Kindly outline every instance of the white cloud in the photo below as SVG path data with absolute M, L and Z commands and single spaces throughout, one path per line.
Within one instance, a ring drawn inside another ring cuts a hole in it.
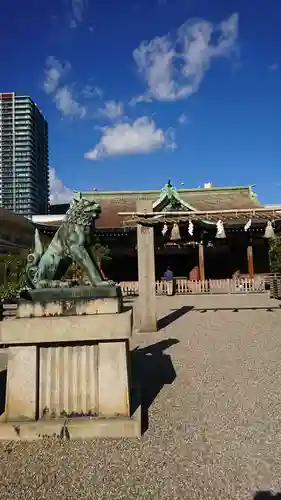
M 81 92 L 81 93 L 85 99 L 91 99 L 96 98 L 101 99 L 103 96 L 103 90 L 98 87 L 87 84 L 87 85 L 84 86 Z
M 86 107 L 81 105 L 73 96 L 73 91 L 70 85 L 60 85 L 63 77 L 71 68 L 70 62 L 66 62 L 65 65 L 61 64 L 57 59 L 52 56 L 47 58 L 45 65 L 45 80 L 43 86 L 44 90 L 47 94 L 52 95 L 57 108 L 62 114 L 63 116 L 84 118 L 86 114 Z
M 57 109 L 61 112 L 63 116 L 84 118 L 86 114 L 86 108 L 78 103 L 73 97 L 71 88 L 66 86 L 59 88 L 56 92 L 54 99 L 56 103 Z
M 45 74 L 45 79 L 43 83 L 44 91 L 48 94 L 55 92 L 59 84 L 61 79 L 66 72 L 70 70 L 71 66 L 69 62 L 67 62 L 63 66 L 54 56 L 50 56 L 46 59 L 44 72 Z
M 178 118 L 178 123 L 182 125 L 186 123 L 188 118 L 187 119 L 187 115 L 184 113 L 182 113 Z
M 70 0 L 70 27 L 73 28 L 77 28 L 79 24 L 83 22 L 88 5 L 88 0 Z
M 122 116 L 124 112 L 124 106 L 122 102 L 118 102 L 111 100 L 112 101 L 107 101 L 104 106 L 105 107 L 98 110 L 98 114 L 111 120 L 113 120 L 117 118 Z
M 56 172 L 54 168 L 50 168 L 50 204 L 56 204 L 67 203 L 71 202 L 74 196 L 74 195 L 73 191 L 69 188 L 66 187 L 63 182 L 56 177 Z
M 85 158 L 92 160 L 98 160 L 107 156 L 128 155 L 139 153 L 148 153 L 154 150 L 166 147 L 172 148 L 172 149 L 176 147 L 171 130 L 165 133 L 162 129 L 156 127 L 156 125 L 154 121 L 147 117 L 138 118 L 133 124 L 124 123 L 109 127 L 104 127 L 103 131 L 103 135 L 99 142 L 92 150 L 85 154 Z
M 273 63 L 275 64 L 270 65 L 268 69 L 271 71 L 277 71 L 279 68 L 279 64 L 277 63 Z
M 172 101 L 186 98 L 197 91 L 207 70 L 209 69 L 212 59 L 220 57 L 227 57 L 235 50 L 238 36 L 238 15 L 236 13 L 216 26 L 207 21 L 201 20 L 188 21 L 177 30 L 175 38 L 170 34 L 148 41 L 143 41 L 138 48 L 134 50 L 133 56 L 140 72 L 146 81 L 148 89 L 145 95 L 136 98 L 130 103 L 134 104 L 140 101 L 155 99 L 165 101 Z

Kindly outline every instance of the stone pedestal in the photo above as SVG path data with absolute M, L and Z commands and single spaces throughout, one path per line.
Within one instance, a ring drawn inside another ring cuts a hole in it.
M 132 330 L 132 322 L 131 311 L 122 312 L 122 297 L 117 298 L 97 299 L 72 303 L 20 303 L 17 313 L 17 318 L 3 321 L 0 325 L 0 344 L 8 346 L 8 362 L 5 417 L 5 423 L 0 424 L 0 439 L 34 439 L 49 433 L 53 434 L 66 427 L 71 438 L 71 428 L 75 437 L 93 437 L 97 436 L 130 437 L 140 435 L 140 409 L 131 417 L 130 406 L 131 395 L 129 359 L 129 341 Z

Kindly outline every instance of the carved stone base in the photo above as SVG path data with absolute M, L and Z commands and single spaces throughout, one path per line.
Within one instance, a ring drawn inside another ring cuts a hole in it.
M 127 345 L 125 340 L 117 342 L 98 342 L 87 345 L 60 346 L 56 347 L 26 346 L 12 347 L 8 348 L 8 361 L 5 421 L 47 420 L 66 417 L 85 416 L 114 417 L 121 416 L 130 417 L 129 385 L 127 359 Z
M 93 315 L 22 318 L 17 318 L 1 322 L 0 344 L 8 345 L 8 359 L 6 401 L 4 423 L 0 425 L 0 439 L 8 438 L 19 439 L 35 439 L 45 434 L 60 433 L 66 421 L 68 430 L 73 437 L 81 437 L 110 436 L 119 437 L 140 435 L 140 413 L 131 418 L 130 407 L 132 392 L 130 384 L 129 345 L 132 329 L 131 310 L 121 313 Z M 1 428 L 6 425 L 6 432 Z

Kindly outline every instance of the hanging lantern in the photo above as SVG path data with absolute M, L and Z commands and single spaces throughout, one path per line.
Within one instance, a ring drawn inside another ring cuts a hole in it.
M 176 241 L 181 239 L 178 223 L 174 223 L 172 229 L 170 239 L 172 241 Z
M 276 236 L 275 235 L 271 220 L 270 222 L 268 220 L 265 231 L 264 238 L 271 239 L 275 239 Z
M 164 223 L 162 230 L 162 235 L 165 236 L 168 230 L 168 227 L 166 223 Z
M 226 238 L 226 236 L 223 223 L 220 219 L 216 224 L 217 228 L 216 238 L 222 239 Z
M 194 228 L 194 226 L 191 220 L 189 222 L 188 228 L 188 232 L 190 236 L 193 236 Z
M 252 222 L 250 218 L 246 224 L 245 223 L 244 230 L 245 232 L 249 230 L 252 224 Z

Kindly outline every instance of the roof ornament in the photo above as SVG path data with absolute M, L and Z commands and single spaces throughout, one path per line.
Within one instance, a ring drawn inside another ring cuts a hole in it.
M 168 181 L 161 190 L 159 198 L 153 203 L 153 211 L 177 211 L 179 210 L 190 211 L 196 210 L 183 200 L 182 200 L 175 186 L 173 186 L 170 179 Z
M 227 238 L 226 237 L 224 226 L 222 220 L 218 220 L 217 225 L 216 223 L 217 229 L 216 238 L 221 239 Z

